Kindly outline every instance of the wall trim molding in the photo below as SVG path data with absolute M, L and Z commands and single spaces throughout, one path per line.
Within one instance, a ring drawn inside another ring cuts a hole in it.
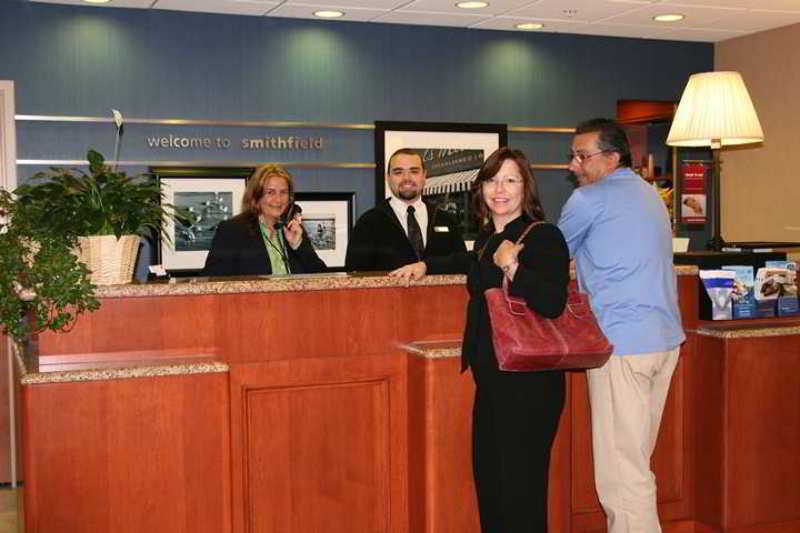
M 116 161 L 119 166 L 155 166 L 178 167 L 255 167 L 264 163 L 264 161 L 222 161 L 218 160 L 210 161 L 195 160 L 185 161 L 141 160 Z M 353 162 L 349 163 L 331 162 L 274 162 L 288 168 L 315 168 L 338 169 L 375 169 L 375 163 L 369 163 Z M 34 159 L 19 159 L 16 164 L 22 165 L 65 166 L 84 166 L 89 164 L 87 160 L 56 160 Z
M 118 161 L 117 164 L 121 166 L 150 166 L 183 167 L 254 167 L 264 163 L 261 161 L 188 161 L 133 160 L 129 161 Z M 372 169 L 376 168 L 376 163 L 360 162 L 343 163 L 329 162 L 276 162 L 282 166 L 288 168 L 323 169 Z M 88 166 L 88 160 L 55 160 L 33 159 L 21 159 L 16 161 L 18 165 L 39 166 Z M 535 170 L 564 170 L 568 168 L 568 164 L 531 164 L 530 167 Z
M 156 119 L 150 118 L 131 118 L 125 117 L 123 123 L 130 124 L 196 126 L 256 127 L 291 128 L 330 129 L 373 130 L 374 124 L 323 123 L 325 122 L 261 120 L 240 120 L 185 119 L 177 118 Z M 58 115 L 27 115 L 17 114 L 16 121 L 49 122 L 105 123 L 113 123 L 113 117 L 76 116 Z
M 198 126 L 254 127 L 291 128 L 326 129 L 374 130 L 374 123 L 333 123 L 302 121 L 256 120 L 225 120 L 169 118 L 159 119 L 151 118 L 125 118 L 125 123 L 136 124 L 163 125 Z M 17 121 L 46 122 L 110 123 L 113 121 L 112 117 L 55 115 L 31 115 L 19 114 L 15 117 Z M 574 133 L 575 128 L 567 127 L 508 126 L 508 131 L 518 133 L 556 133 L 569 134 Z

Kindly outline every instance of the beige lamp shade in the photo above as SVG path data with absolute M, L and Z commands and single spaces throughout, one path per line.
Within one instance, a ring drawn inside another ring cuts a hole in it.
M 668 145 L 682 147 L 708 146 L 717 149 L 724 145 L 736 145 L 760 142 L 764 140 L 764 135 L 753 105 L 741 75 L 737 72 L 726 71 L 693 74 L 690 78 L 684 90 L 666 141 Z

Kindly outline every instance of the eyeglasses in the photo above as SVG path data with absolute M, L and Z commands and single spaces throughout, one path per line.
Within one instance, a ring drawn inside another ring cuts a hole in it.
M 497 187 L 502 184 L 504 188 L 511 188 L 523 185 L 523 178 L 516 176 L 506 176 L 500 177 L 496 175 L 482 182 L 482 187 Z
M 611 150 L 602 150 L 597 152 L 589 154 L 579 153 L 568 153 L 567 156 L 568 161 L 576 160 L 580 164 L 584 163 L 587 160 L 597 155 L 609 152 Z

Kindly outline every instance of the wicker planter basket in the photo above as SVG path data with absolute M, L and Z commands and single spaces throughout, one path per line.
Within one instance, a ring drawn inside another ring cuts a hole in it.
M 119 240 L 113 235 L 101 235 L 97 236 L 79 237 L 79 260 L 85 264 L 91 271 L 91 282 L 96 285 L 108 285 L 130 283 L 132 280 L 140 239 L 139 235 L 123 235 Z

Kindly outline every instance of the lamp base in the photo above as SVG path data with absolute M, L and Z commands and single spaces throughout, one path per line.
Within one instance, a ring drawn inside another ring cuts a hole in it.
M 720 236 L 714 236 L 707 242 L 706 247 L 707 250 L 721 252 L 722 248 L 726 246 L 726 241 Z

